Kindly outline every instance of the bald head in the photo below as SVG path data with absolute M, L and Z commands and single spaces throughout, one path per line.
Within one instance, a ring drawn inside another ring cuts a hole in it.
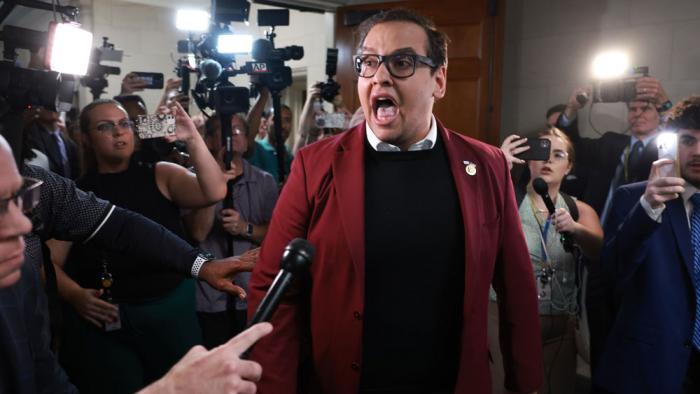
M 18 205 L 15 197 L 23 185 L 23 180 L 18 171 L 8 142 L 0 134 L 0 288 L 12 286 L 19 280 L 21 267 L 24 261 L 24 242 L 23 235 L 31 231 L 31 224 Z

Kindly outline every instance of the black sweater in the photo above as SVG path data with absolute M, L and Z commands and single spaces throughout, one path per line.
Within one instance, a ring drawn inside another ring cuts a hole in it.
M 405 152 L 377 152 L 366 143 L 365 168 L 365 240 L 366 250 L 365 309 L 363 333 L 363 354 L 361 385 L 361 392 L 397 393 L 451 391 L 455 384 L 460 345 L 459 338 L 461 329 L 464 280 L 464 234 L 462 216 L 457 193 L 443 142 L 439 138 L 432 150 Z

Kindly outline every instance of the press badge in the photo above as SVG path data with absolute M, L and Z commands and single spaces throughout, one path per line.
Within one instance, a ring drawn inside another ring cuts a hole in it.
M 151 114 L 147 115 L 139 115 L 137 121 L 137 133 L 141 139 L 149 139 L 175 135 L 175 130 L 176 126 L 175 121 L 175 117 L 171 114 Z

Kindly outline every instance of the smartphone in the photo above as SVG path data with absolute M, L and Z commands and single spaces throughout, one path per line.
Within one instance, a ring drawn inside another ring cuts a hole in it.
M 162 89 L 164 85 L 164 73 L 144 72 L 134 72 L 140 79 L 146 83 L 145 89 Z
M 669 159 L 674 161 L 674 163 L 662 166 L 659 170 L 662 177 L 678 177 L 680 173 L 678 163 L 678 139 L 676 134 L 672 132 L 664 132 L 659 134 L 656 140 L 658 151 L 658 159 Z
M 139 138 L 144 139 L 149 139 L 175 135 L 176 124 L 175 117 L 171 114 L 150 114 L 146 115 L 139 115 L 136 124 Z
M 551 146 L 551 142 L 549 139 L 541 138 L 527 138 L 527 145 L 531 148 L 523 152 L 522 152 L 515 156 L 516 157 L 522 160 L 529 161 L 533 160 L 540 161 L 545 161 L 549 160 L 550 156 Z

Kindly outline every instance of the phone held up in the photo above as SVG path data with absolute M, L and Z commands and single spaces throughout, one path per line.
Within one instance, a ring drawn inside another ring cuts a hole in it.
M 145 83 L 144 89 L 162 89 L 164 85 L 164 73 L 146 72 L 132 72 L 135 74 Z
M 529 161 L 545 161 L 549 160 L 550 156 L 551 146 L 551 140 L 544 138 L 527 138 L 527 144 L 525 144 L 531 148 L 514 156 L 522 160 Z
M 665 177 L 679 177 L 680 173 L 678 161 L 678 139 L 676 134 L 672 132 L 661 132 L 656 139 L 658 150 L 658 159 L 669 159 L 675 161 L 671 164 L 664 165 L 660 169 L 660 176 Z

